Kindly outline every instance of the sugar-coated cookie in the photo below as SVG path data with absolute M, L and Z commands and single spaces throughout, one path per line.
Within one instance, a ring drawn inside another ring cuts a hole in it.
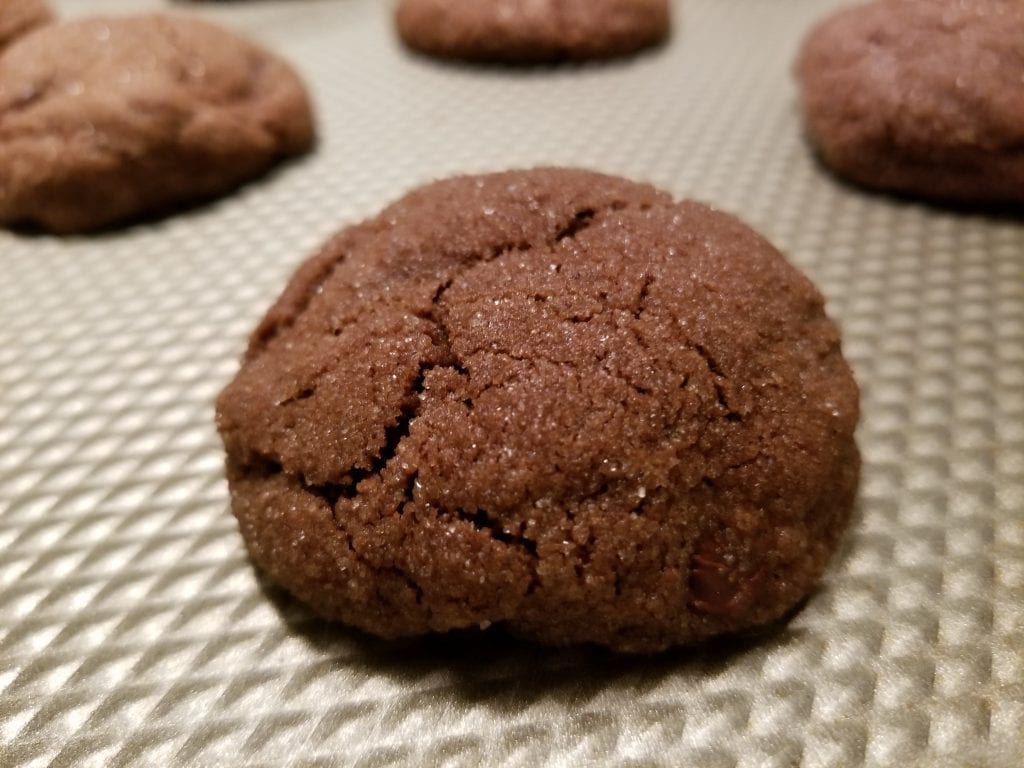
M 1017 0 L 876 0 L 870 3 L 840 10 L 817 25 L 806 38 L 798 62 L 802 109 L 808 135 L 823 159 L 838 174 L 866 187 L 944 203 L 1024 205 L 1024 5 Z
M 0 225 L 33 226 L 59 233 L 90 231 L 218 196 L 259 175 L 284 158 L 306 151 L 314 140 L 311 107 L 302 83 L 292 68 L 276 56 L 230 32 L 200 20 L 180 16 L 152 15 L 122 18 L 95 18 L 44 27 L 16 42 L 0 56 L 0 216 Z
M 485 62 L 530 63 L 606 58 L 628 54 L 662 41 L 670 32 L 670 13 L 668 0 L 495 0 L 489 3 L 478 0 L 399 0 L 396 17 L 399 35 L 409 47 L 432 56 Z
M 679 203 L 649 186 L 581 170 L 543 169 L 447 179 L 415 190 L 370 220 L 343 231 L 301 268 L 254 333 L 241 370 L 218 398 L 218 426 L 226 446 L 232 506 L 254 562 L 321 615 L 388 638 L 501 623 L 520 635 L 553 644 L 592 642 L 627 652 L 656 650 L 772 622 L 794 607 L 819 579 L 850 515 L 860 460 L 853 435 L 858 416 L 858 389 L 840 350 L 839 332 L 824 313 L 822 295 L 765 240 L 735 218 L 694 202 Z

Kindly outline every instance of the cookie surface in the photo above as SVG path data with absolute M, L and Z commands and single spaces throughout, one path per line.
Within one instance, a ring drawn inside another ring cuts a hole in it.
M 624 652 L 654 650 L 770 622 L 792 608 L 816 583 L 849 517 L 860 460 L 852 435 L 858 415 L 858 392 L 819 292 L 766 241 L 733 217 L 632 182 L 582 171 L 541 169 L 445 180 L 418 189 L 368 221 L 343 231 L 301 268 L 254 333 L 241 370 L 217 400 L 218 426 L 226 447 L 233 509 L 254 562 L 322 615 L 388 638 L 503 622 L 516 633 L 548 643 L 596 642 Z
M 34 28 L 50 23 L 53 19 L 53 15 L 44 0 L 4 0 L 0 5 L 0 51 L 16 39 Z
M 311 108 L 305 91 L 295 72 L 279 58 L 221 28 L 187 17 L 153 15 L 122 18 L 97 18 L 44 27 L 12 44 L 0 58 L 0 166 L 9 171 L 0 180 L 0 224 L 36 226 L 59 233 L 88 231 L 215 197 L 261 174 L 283 158 L 309 149 L 313 135 Z
M 669 0 L 498 0 L 492 3 L 473 0 L 399 0 L 396 17 L 399 35 L 409 47 L 432 56 L 488 62 L 532 63 L 613 57 L 634 52 L 663 40 L 670 31 Z
M 940 201 L 971 204 L 1024 204 L 1024 32 L 1024 4 L 1007 0 L 881 0 L 839 11 L 816 26 L 805 40 L 797 66 L 806 131 L 825 162 L 841 175 L 863 186 Z

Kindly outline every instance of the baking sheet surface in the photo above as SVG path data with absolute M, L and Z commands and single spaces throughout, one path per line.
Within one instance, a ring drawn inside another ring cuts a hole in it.
M 393 38 L 388 2 L 372 0 L 264 0 L 174 5 L 238 28 L 291 58 L 309 81 L 318 109 L 322 139 L 317 153 L 219 203 L 170 219 L 96 237 L 0 236 L 0 765 L 386 765 L 1024 766 L 1024 223 L 1017 219 L 947 212 L 845 189 L 815 165 L 801 138 L 789 68 L 803 31 L 837 2 L 821 0 L 686 0 L 670 45 L 627 62 L 518 71 L 437 64 L 405 54 Z M 783 249 L 825 291 L 863 390 L 863 482 L 853 526 L 822 587 L 786 628 L 760 641 L 631 660 L 589 649 L 545 650 L 491 635 L 389 645 L 319 622 L 252 571 L 230 513 L 210 401 L 234 372 L 247 334 L 296 266 L 330 233 L 369 214 L 418 183 L 446 174 L 551 163 L 579 165 L 641 179 L 737 213 Z M 68 0 L 57 5 L 66 16 L 166 7 L 158 2 Z

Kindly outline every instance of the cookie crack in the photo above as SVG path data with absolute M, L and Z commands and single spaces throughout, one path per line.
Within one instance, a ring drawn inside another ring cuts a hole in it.
M 427 311 L 417 313 L 417 317 L 430 323 L 433 330 L 432 339 L 440 351 L 440 362 L 421 361 L 414 379 L 407 389 L 394 424 L 384 427 L 384 444 L 366 467 L 351 466 L 339 482 L 311 484 L 299 475 L 299 480 L 306 489 L 324 499 L 333 510 L 341 498 L 355 498 L 360 483 L 372 477 L 379 477 L 397 455 L 404 440 L 409 436 L 412 424 L 419 414 L 428 374 L 436 368 L 448 368 L 464 376 L 468 376 L 468 370 L 455 352 L 442 308 L 444 294 L 451 286 L 458 275 L 467 269 L 461 269 L 440 283 L 434 293 Z M 294 313 L 293 318 L 300 316 L 323 284 L 327 281 L 344 260 L 346 254 L 342 253 L 326 263 L 311 281 L 309 288 L 302 297 L 303 306 Z M 315 381 L 280 403 L 282 405 L 301 401 L 313 397 L 317 388 Z M 400 515 L 407 505 L 414 501 L 413 492 L 416 476 L 415 472 L 407 478 L 403 501 L 398 510 Z M 276 326 L 270 338 L 286 329 L 281 326 Z M 264 345 L 270 339 L 260 338 Z
M 502 243 L 492 246 L 486 254 L 477 254 L 476 258 L 461 267 L 451 279 L 460 276 L 471 270 L 480 264 L 487 263 L 513 252 L 526 253 L 533 249 L 533 245 L 527 242 L 521 240 L 519 241 Z
M 451 276 L 437 287 L 432 297 L 429 310 L 416 316 L 432 324 L 436 335 L 434 339 L 441 349 L 444 360 L 439 364 L 431 367 L 445 367 L 450 368 L 461 375 L 468 376 L 468 371 L 463 362 L 455 352 L 442 306 L 444 294 L 449 290 L 460 272 Z
M 650 274 L 644 274 L 641 288 L 637 300 L 636 306 L 633 313 L 634 318 L 638 320 L 642 317 L 645 311 L 651 288 L 656 279 Z
M 424 590 L 412 575 L 408 572 L 396 566 L 388 566 L 381 569 L 381 572 L 394 576 L 402 580 L 409 589 L 413 592 L 416 604 L 421 607 L 427 609 L 428 615 L 431 613 L 430 606 L 424 604 Z
M 400 408 L 396 423 L 385 428 L 385 438 L 383 446 L 372 459 L 368 468 L 353 467 L 348 470 L 346 482 L 338 486 L 346 498 L 352 498 L 358 493 L 358 485 L 368 478 L 379 477 L 397 455 L 403 441 L 409 436 L 412 424 L 418 415 L 424 389 L 426 374 L 438 365 L 421 361 L 416 377 L 407 391 L 407 398 Z M 412 502 L 412 488 L 416 480 L 415 473 L 407 480 L 405 495 L 407 499 L 399 510 L 404 510 L 405 503 Z
M 461 508 L 455 511 L 455 516 L 462 521 L 470 523 L 477 531 L 485 531 L 494 540 L 509 546 L 513 546 L 520 549 L 533 559 L 539 559 L 537 542 L 524 535 L 510 532 L 492 515 L 485 510 L 479 508 L 471 512 Z
M 569 222 L 556 232 L 555 238 L 555 242 L 561 242 L 562 240 L 575 238 L 578 233 L 588 228 L 594 221 L 597 211 L 593 208 L 585 208 L 575 213 L 573 217 Z
M 309 307 L 315 297 L 331 278 L 335 272 L 345 260 L 346 253 L 342 252 L 337 257 L 327 261 L 313 276 L 308 285 L 296 301 L 296 306 L 283 318 L 265 318 L 253 333 L 246 356 L 250 360 L 265 351 L 272 341 L 293 327 Z
M 424 381 L 429 371 L 438 366 L 428 362 L 421 362 L 416 376 L 408 389 L 395 423 L 384 428 L 384 445 L 371 460 L 368 467 L 351 466 L 339 479 L 320 483 L 312 483 L 299 471 L 288 471 L 277 457 L 257 451 L 250 451 L 246 460 L 239 463 L 241 469 L 265 476 L 280 474 L 295 478 L 306 491 L 324 500 L 333 512 L 341 498 L 352 499 L 358 494 L 358 485 L 369 478 L 380 476 L 397 454 L 403 440 L 409 435 L 412 423 L 417 416 L 424 389 Z M 288 402 L 309 398 L 314 394 L 316 388 L 308 387 Z M 415 473 L 408 479 L 405 494 L 408 500 L 412 501 L 412 489 L 416 478 Z
M 593 548 L 596 542 L 595 536 L 592 529 L 587 534 L 586 540 L 582 542 L 577 542 L 576 546 L 577 556 L 573 563 L 573 570 L 578 579 L 583 579 L 585 576 L 585 572 L 591 565 L 593 558 Z
M 37 85 L 31 85 L 25 88 L 8 106 L 2 114 L 3 117 L 8 117 L 21 112 L 27 111 L 40 102 L 48 98 L 55 90 L 54 78 L 50 76 L 44 79 Z
M 315 384 L 306 387 L 302 389 L 294 395 L 288 397 L 274 404 L 279 407 L 282 407 L 311 398 L 315 393 L 317 388 Z M 316 378 L 318 378 L 324 372 L 321 371 Z
M 281 463 L 269 456 L 258 457 L 260 464 L 293 477 L 310 493 L 322 499 L 334 513 L 340 499 L 353 499 L 358 493 L 358 486 L 368 479 L 381 476 L 398 454 L 420 412 L 428 374 L 436 368 L 448 368 L 468 378 L 469 372 L 464 362 L 455 351 L 444 309 L 444 296 L 457 279 L 480 264 L 495 260 L 511 252 L 533 250 L 535 244 L 509 240 L 484 249 L 439 282 L 425 311 L 417 312 L 417 317 L 430 323 L 433 329 L 432 338 L 440 353 L 438 361 L 421 361 L 414 379 L 407 389 L 394 424 L 385 427 L 383 445 L 366 467 L 352 466 L 337 480 L 315 484 L 308 482 L 301 472 L 286 472 Z M 346 260 L 352 248 L 339 249 L 337 253 L 324 260 L 306 282 L 305 289 L 295 299 L 290 313 L 255 334 L 256 354 L 264 350 L 272 340 L 290 328 L 307 311 L 312 300 Z M 578 209 L 569 221 L 555 231 L 555 242 L 574 238 L 593 224 L 602 212 L 626 209 L 628 204 L 615 201 L 599 209 L 592 206 Z M 536 559 L 536 542 L 520 535 L 510 534 L 484 512 L 481 518 L 475 512 L 471 519 L 482 529 L 489 530 L 495 540 L 518 546 Z M 414 492 L 418 471 L 412 471 L 406 478 L 398 514 L 415 501 Z M 634 315 L 638 318 L 642 314 L 653 278 L 645 274 Z M 297 402 L 313 397 L 317 387 L 314 381 L 281 404 Z M 648 394 L 646 389 L 606 368 L 608 375 L 620 380 L 639 394 Z M 499 353 L 512 359 L 535 364 L 537 357 L 522 357 L 503 351 Z M 549 364 L 564 366 L 571 364 L 565 361 L 546 359 Z M 463 401 L 472 410 L 473 398 Z M 459 510 L 460 519 L 466 519 L 466 512 Z
M 627 373 L 614 370 L 609 364 L 609 360 L 613 354 L 614 350 L 609 349 L 596 357 L 596 362 L 600 370 L 610 378 L 629 387 L 636 395 L 646 396 L 650 394 L 650 390 L 634 380 Z
M 355 482 L 348 476 L 337 482 L 311 483 L 301 473 L 287 470 L 276 457 L 259 451 L 249 451 L 244 459 L 231 460 L 232 470 L 241 474 L 263 478 L 268 478 L 280 475 L 292 479 L 300 485 L 303 490 L 321 499 L 333 510 L 341 498 L 352 498 L 355 494 Z
M 691 348 L 701 356 L 713 378 L 713 382 L 719 406 L 725 411 L 725 420 L 732 422 L 739 422 L 743 417 L 729 405 L 722 382 L 728 379 L 711 353 L 702 344 L 695 344 Z
M 756 453 L 753 457 L 729 464 L 725 468 L 726 471 L 733 471 L 740 470 L 758 463 L 763 458 L 765 451 L 763 446 L 759 446 Z
M 397 509 L 397 513 L 400 517 L 404 515 L 407 506 L 415 501 L 414 491 L 418 481 L 419 470 L 417 469 L 407 476 L 405 484 L 403 488 L 402 499 Z
M 454 281 L 454 276 L 439 285 L 432 298 L 429 311 L 418 316 L 432 324 L 434 331 L 434 341 L 440 349 L 442 359 L 438 362 L 421 361 L 414 379 L 407 389 L 405 399 L 401 405 L 395 423 L 385 428 L 384 444 L 371 461 L 368 468 L 353 467 L 347 472 L 348 481 L 340 487 L 347 498 L 355 497 L 360 482 L 372 477 L 379 477 L 398 454 L 402 444 L 411 432 L 412 425 L 418 416 L 422 405 L 426 379 L 429 373 L 438 368 L 448 368 L 462 375 L 469 374 L 454 351 L 447 326 L 439 309 L 444 294 Z M 414 490 L 418 474 L 418 469 L 407 476 L 403 492 L 403 500 L 397 510 L 399 515 L 403 514 L 407 505 L 414 502 Z

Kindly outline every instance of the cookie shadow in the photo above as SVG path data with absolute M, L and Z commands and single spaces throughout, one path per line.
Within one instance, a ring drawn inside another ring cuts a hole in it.
M 577 707 L 608 691 L 649 691 L 668 679 L 708 680 L 742 664 L 760 666 L 773 651 L 802 641 L 808 630 L 789 624 L 792 617 L 803 609 L 806 599 L 781 620 L 765 628 L 653 654 L 624 655 L 596 646 L 550 647 L 516 637 L 500 625 L 482 630 L 465 630 L 387 642 L 355 629 L 322 620 L 256 569 L 259 586 L 292 635 L 299 638 L 334 671 L 357 669 L 360 674 L 384 678 L 408 691 L 421 691 L 423 697 L 437 697 L 441 689 L 463 706 L 482 706 L 499 713 L 515 713 L 542 700 Z
M 83 241 L 114 237 L 145 227 L 157 226 L 175 219 L 217 212 L 218 208 L 244 195 L 279 182 L 281 177 L 298 168 L 315 156 L 320 141 L 316 141 L 305 155 L 281 158 L 268 168 L 223 192 L 207 195 L 184 201 L 158 206 L 152 210 L 113 221 L 99 226 L 73 231 L 53 231 L 32 220 L 14 221 L 2 227 L 18 236 L 25 238 L 59 238 L 66 241 L 79 240 Z
M 841 175 L 829 165 L 807 136 L 804 139 L 817 170 L 845 192 L 859 195 L 876 202 L 886 203 L 904 208 L 921 208 L 932 214 L 950 215 L 961 218 L 972 218 L 983 217 L 995 222 L 1018 224 L 1024 219 L 1024 206 L 1007 203 L 979 203 L 933 200 L 894 190 L 887 190 L 866 186 Z
M 510 61 L 466 58 L 438 55 L 418 50 L 404 44 L 396 35 L 396 46 L 401 49 L 403 60 L 436 69 L 443 73 L 469 73 L 474 72 L 511 78 L 520 77 L 548 76 L 554 73 L 613 70 L 657 58 L 671 48 L 671 35 L 637 50 L 600 57 L 583 58 L 564 55 L 533 61 Z

